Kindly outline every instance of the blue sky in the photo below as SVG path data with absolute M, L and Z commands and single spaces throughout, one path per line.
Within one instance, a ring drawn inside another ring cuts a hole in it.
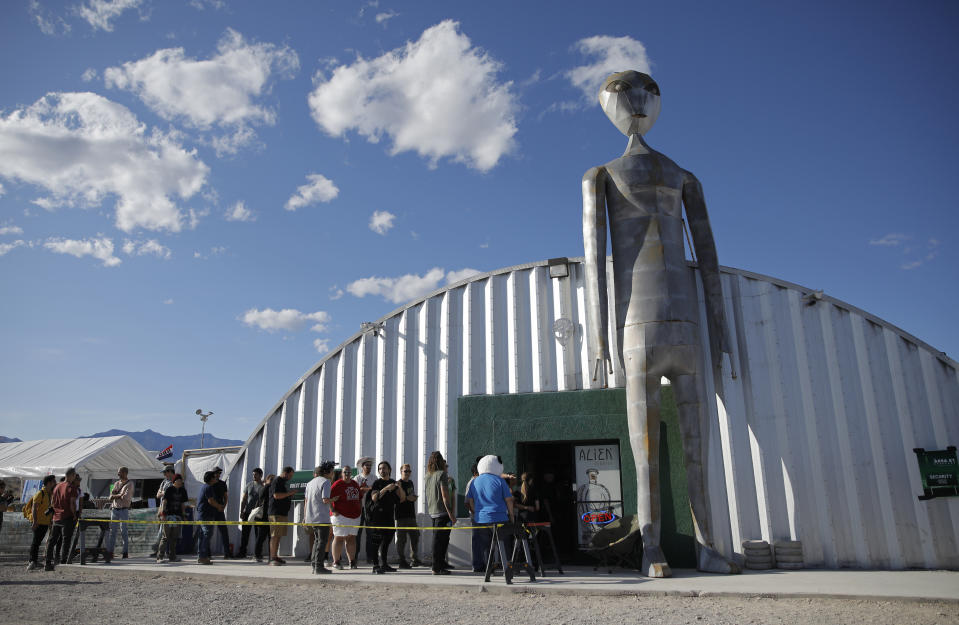
M 821 290 L 899 326 L 954 358 L 959 353 L 955 177 L 959 167 L 957 3 L 855 3 L 571 2 L 233 2 L 210 0 L 36 0 L 3 3 L 0 39 L 0 434 L 27 439 L 88 434 L 113 427 L 181 434 L 199 431 L 196 408 L 215 411 L 208 428 L 218 436 L 243 439 L 297 378 L 367 321 L 465 274 L 558 256 L 582 256 L 580 178 L 585 170 L 620 155 L 626 142 L 595 103 L 594 86 L 613 70 L 649 69 L 662 88 L 662 113 L 647 142 L 698 176 L 704 186 L 721 262 Z

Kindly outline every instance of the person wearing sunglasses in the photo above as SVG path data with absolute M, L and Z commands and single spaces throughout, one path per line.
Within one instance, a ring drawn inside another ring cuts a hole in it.
M 403 464 L 400 469 L 400 477 L 398 483 L 406 496 L 406 500 L 395 507 L 396 524 L 398 529 L 396 543 L 399 557 L 399 569 L 409 569 L 415 566 L 422 566 L 419 557 L 419 529 L 399 529 L 400 528 L 417 527 L 415 503 L 419 497 L 415 493 L 415 487 L 412 477 L 412 469 L 410 464 Z M 411 559 L 406 558 L 406 548 L 408 542 L 411 549 Z

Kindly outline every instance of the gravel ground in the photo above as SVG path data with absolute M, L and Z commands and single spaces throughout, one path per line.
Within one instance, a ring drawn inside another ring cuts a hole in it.
M 91 569 L 59 568 L 53 573 L 26 572 L 21 564 L 0 564 L 0 615 L 3 622 L 26 625 L 87 625 L 158 624 L 315 625 L 425 625 L 470 622 L 479 624 L 530 625 L 609 625 L 618 623 L 683 624 L 802 624 L 909 625 L 959 623 L 959 610 L 955 604 L 936 602 L 700 597 L 573 596 L 554 593 L 508 594 L 389 585 L 375 586 L 318 583 L 313 581 L 282 581 L 282 592 L 256 579 L 229 581 Z

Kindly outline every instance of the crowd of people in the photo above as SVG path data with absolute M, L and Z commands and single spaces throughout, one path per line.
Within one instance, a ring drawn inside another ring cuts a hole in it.
M 302 521 L 311 545 L 309 560 L 314 574 L 358 568 L 360 546 L 374 575 L 425 566 L 420 559 L 420 535 L 416 515 L 418 498 L 411 464 L 403 464 L 396 480 L 390 462 L 379 461 L 373 474 L 373 458 L 360 457 L 354 474 L 353 467 L 326 461 L 317 466 L 304 491 Z M 219 532 L 225 558 L 248 558 L 248 544 L 253 541 L 253 558 L 262 563 L 267 556 L 272 567 L 287 564 L 279 554 L 280 543 L 290 530 L 290 513 L 297 490 L 289 488 L 294 468 L 288 465 L 277 475 L 266 475 L 259 467 L 252 470 L 252 480 L 244 486 L 240 501 L 240 520 L 258 524 L 242 525 L 237 553 L 233 554 L 225 513 L 230 496 L 220 468 L 205 472 L 192 516 L 197 523 L 197 564 L 212 564 L 211 544 L 215 533 Z M 465 496 L 472 523 L 472 571 L 485 572 L 494 523 L 535 520 L 541 506 L 533 493 L 530 476 L 506 474 L 497 456 L 478 457 Z M 54 476 L 46 476 L 39 491 L 25 504 L 24 515 L 31 521 L 33 530 L 28 570 L 39 569 L 39 547 L 48 533 L 44 570 L 53 571 L 57 563 L 65 563 L 82 507 L 79 475 L 71 467 L 58 484 Z M 428 458 L 424 483 L 425 511 L 431 519 L 431 573 L 448 576 L 452 570 L 447 557 L 451 528 L 456 522 L 455 484 L 442 453 L 434 450 Z M 181 475 L 168 465 L 156 494 L 158 529 L 152 555 L 158 563 L 180 561 L 177 551 L 183 525 L 170 522 L 191 520 L 190 500 Z M 120 467 L 109 494 L 110 522 L 102 561 L 108 565 L 114 557 L 118 535 L 122 541 L 121 558 L 129 556 L 129 518 L 134 488 L 126 467 Z M 387 557 L 395 538 L 399 568 L 391 566 Z M 268 538 L 269 551 L 263 551 Z

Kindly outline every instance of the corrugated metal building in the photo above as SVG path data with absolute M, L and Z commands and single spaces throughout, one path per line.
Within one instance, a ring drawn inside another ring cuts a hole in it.
M 959 497 L 919 501 L 921 482 L 913 448 L 941 449 L 959 442 L 959 381 L 956 362 L 903 331 L 852 306 L 787 282 L 740 270 L 723 268 L 723 285 L 734 352 L 722 369 L 722 379 L 707 379 L 707 390 L 718 398 L 710 413 L 708 485 L 717 548 L 731 556 L 745 539 L 802 539 L 807 566 L 886 568 L 959 568 Z M 276 473 L 286 464 L 309 469 L 322 458 L 352 463 L 361 455 L 413 464 L 421 493 L 425 460 L 433 449 L 443 450 L 465 484 L 464 459 L 458 458 L 458 441 L 473 433 L 457 431 L 460 397 L 575 391 L 591 388 L 581 259 L 570 259 L 568 277 L 551 278 L 545 261 L 480 274 L 435 292 L 381 318 L 378 329 L 358 333 L 308 370 L 269 412 L 246 443 L 230 477 L 230 489 L 238 493 L 255 465 Z M 563 317 L 572 323 L 573 334 L 561 342 L 554 333 L 554 323 Z M 611 385 L 624 387 L 623 369 L 616 362 Z M 231 513 L 235 519 L 239 498 L 233 498 Z

